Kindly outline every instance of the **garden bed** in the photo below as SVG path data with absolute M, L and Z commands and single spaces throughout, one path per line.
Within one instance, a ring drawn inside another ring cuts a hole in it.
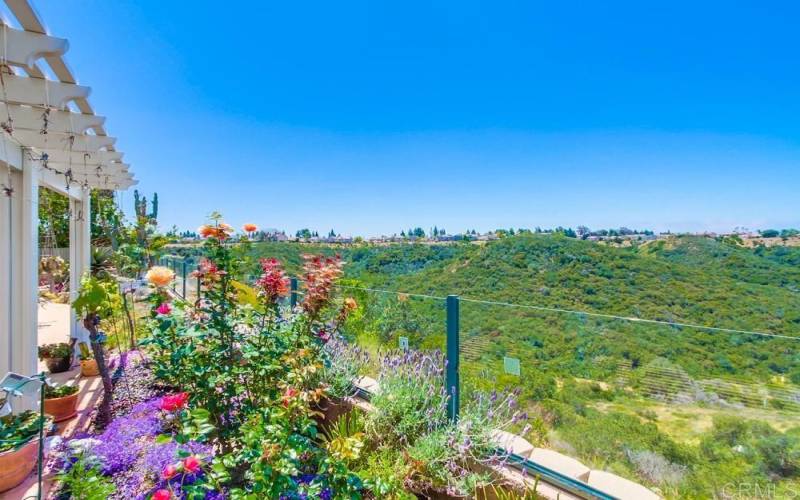
M 343 265 L 337 258 L 307 257 L 305 267 L 303 299 L 293 310 L 280 299 L 288 293 L 288 280 L 277 260 L 262 260 L 263 273 L 253 289 L 236 282 L 240 252 L 248 245 L 224 245 L 231 228 L 219 222 L 203 228 L 209 259 L 201 263 L 194 277 L 202 284 L 203 299 L 189 304 L 166 293 L 173 277 L 171 270 L 155 267 L 147 275 L 153 289 L 148 298 L 151 306 L 141 352 L 128 352 L 113 363 L 109 420 L 97 419 L 94 434 L 64 443 L 51 465 L 60 472 L 61 493 L 75 497 L 163 499 L 172 498 L 272 498 L 284 499 L 433 498 L 515 498 L 510 492 L 496 489 L 502 482 L 481 468 L 502 465 L 506 457 L 497 454 L 493 431 L 525 426 L 526 415 L 517 409 L 515 393 L 478 394 L 464 403 L 458 424 L 447 418 L 448 395 L 444 388 L 444 356 L 438 352 L 393 352 L 376 361 L 341 337 L 340 331 L 359 306 L 352 298 L 334 299 L 332 291 Z M 380 366 L 379 390 L 368 405 L 354 398 L 354 381 L 373 360 Z M 99 309 L 86 304 L 92 315 Z

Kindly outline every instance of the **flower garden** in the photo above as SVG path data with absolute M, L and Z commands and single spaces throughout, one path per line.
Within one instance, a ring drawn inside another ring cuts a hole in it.
M 447 416 L 448 395 L 444 384 L 445 357 L 438 351 L 399 351 L 367 354 L 340 333 L 359 306 L 354 299 L 334 293 L 344 262 L 334 257 L 305 256 L 302 290 L 294 307 L 288 300 L 289 280 L 278 260 L 264 259 L 254 288 L 239 282 L 242 248 L 249 244 L 247 238 L 231 243 L 232 228 L 217 221 L 201 228 L 206 258 L 195 273 L 203 292 L 200 299 L 188 302 L 169 293 L 172 270 L 153 266 L 146 275 L 150 285 L 146 330 L 137 350 L 121 354 L 112 372 L 101 374 L 107 389 L 93 433 L 62 442 L 47 464 L 58 476 L 56 495 L 62 498 L 213 499 L 292 499 L 535 498 L 535 493 L 503 483 L 496 472 L 508 458 L 498 450 L 492 433 L 506 429 L 524 429 L 527 417 L 517 406 L 515 393 L 475 393 L 462 406 L 457 422 Z M 92 334 L 93 353 L 101 366 L 105 364 L 101 337 L 96 327 L 108 309 L 110 291 L 95 279 L 86 279 L 75 306 Z M 377 389 L 366 399 L 356 384 L 366 365 L 378 367 Z

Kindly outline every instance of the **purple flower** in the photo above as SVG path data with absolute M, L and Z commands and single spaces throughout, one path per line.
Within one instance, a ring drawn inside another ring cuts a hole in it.
M 103 433 L 96 438 L 101 442 L 93 448 L 93 452 L 102 459 L 102 469 L 104 474 L 110 475 L 127 468 L 135 462 L 142 448 L 141 438 L 154 436 L 162 431 L 161 423 L 155 412 L 150 413 L 148 403 L 141 403 L 134 408 L 130 415 L 118 418 L 111 422 Z

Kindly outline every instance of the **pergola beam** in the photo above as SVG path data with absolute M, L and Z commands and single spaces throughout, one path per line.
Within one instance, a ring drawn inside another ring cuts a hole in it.
M 68 102 L 89 96 L 91 89 L 85 86 L 42 79 L 11 75 L 3 75 L 5 87 L 5 97 L 9 103 L 37 106 L 50 106 L 61 109 L 65 108 Z
M 87 162 L 104 163 L 117 162 L 122 160 L 123 153 L 116 151 L 98 151 L 90 153 L 88 158 L 84 158 L 84 153 L 75 151 L 71 152 L 61 149 L 37 148 L 38 153 L 47 153 L 50 161 L 63 163 L 82 164 L 85 159 Z
M 128 173 L 129 171 L 129 165 L 122 163 L 104 163 L 100 164 L 96 163 L 87 163 L 73 164 L 48 161 L 48 166 L 57 170 L 64 171 L 69 168 L 76 172 L 87 174 L 99 174 Z
M 54 109 L 50 109 L 46 116 L 48 122 L 47 129 L 49 133 L 80 134 L 85 134 L 88 129 L 103 125 L 106 117 L 71 112 Z M 44 125 L 45 108 L 12 104 L 6 105 L 0 102 L 0 120 L 6 120 L 10 115 L 15 130 L 23 129 L 41 131 Z
M 67 40 L 53 37 L 43 34 L 13 29 L 5 24 L 0 27 L 0 36 L 3 42 L 0 46 L 0 56 L 9 64 L 27 68 L 31 68 L 38 59 L 45 57 L 62 56 L 67 50 L 69 45 Z
M 39 149 L 60 149 L 68 151 L 92 153 L 97 152 L 101 149 L 111 146 L 116 142 L 116 138 L 108 136 L 84 135 L 50 134 L 42 134 L 38 131 L 25 129 L 14 130 L 13 137 L 28 147 Z

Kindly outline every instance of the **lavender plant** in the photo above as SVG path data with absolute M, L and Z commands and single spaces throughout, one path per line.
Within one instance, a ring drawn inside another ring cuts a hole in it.
M 326 385 L 328 396 L 334 398 L 342 398 L 355 395 L 355 382 L 370 363 L 370 354 L 358 346 L 348 343 L 338 335 L 333 337 L 323 348 L 323 355 L 325 359 L 324 368 L 320 375 L 320 382 Z
M 507 430 L 526 422 L 528 418 L 527 414 L 518 408 L 519 389 L 506 393 L 476 393 L 461 411 L 458 422 L 449 424 L 421 437 L 408 451 L 415 465 L 416 480 L 434 489 L 443 490 L 452 495 L 463 495 L 474 491 L 478 485 L 485 486 L 491 483 L 491 477 L 474 472 L 474 465 L 497 466 L 502 465 L 509 458 L 509 452 L 499 449 L 495 438 L 497 431 Z
M 374 409 L 367 421 L 367 430 L 381 442 L 412 444 L 416 439 L 437 429 L 447 422 L 446 410 L 448 398 L 444 382 L 444 355 L 439 351 L 392 351 L 384 356 L 381 361 L 378 392 L 371 399 Z

